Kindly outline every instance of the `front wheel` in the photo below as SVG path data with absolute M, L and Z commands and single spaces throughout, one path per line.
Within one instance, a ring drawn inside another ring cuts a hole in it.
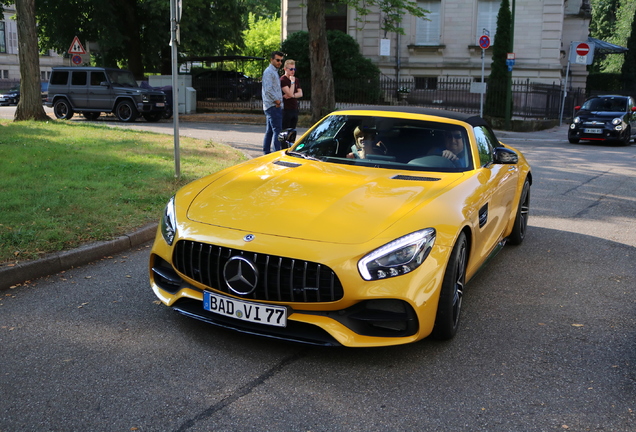
M 575 138 L 568 138 L 568 141 L 572 144 L 577 144 L 579 143 L 579 139 Z
M 459 236 L 451 253 L 442 284 L 434 327 L 431 335 L 436 339 L 441 340 L 447 340 L 454 337 L 458 329 L 465 284 L 468 250 L 466 235 L 462 232 Z
M 625 137 L 621 142 L 623 146 L 629 146 L 631 141 L 631 129 L 629 126 L 625 132 Z
M 522 243 L 525 238 L 526 234 L 529 213 L 530 199 L 530 184 L 528 179 L 526 179 L 523 186 L 513 228 L 508 240 L 512 245 L 518 245 Z
M 115 110 L 115 114 L 120 121 L 125 122 L 134 122 L 138 116 L 137 110 L 134 106 L 130 101 L 122 101 L 117 105 Z
M 73 117 L 74 112 L 69 102 L 65 99 L 58 99 L 55 103 L 53 108 L 54 114 L 57 119 L 67 120 Z

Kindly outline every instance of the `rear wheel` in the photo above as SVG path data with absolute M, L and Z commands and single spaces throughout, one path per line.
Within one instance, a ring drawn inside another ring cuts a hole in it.
M 467 260 L 468 249 L 466 235 L 462 232 L 459 236 L 451 254 L 447 267 L 442 284 L 436 318 L 432 334 L 435 339 L 442 340 L 447 340 L 454 337 L 458 329 L 465 284 Z
M 84 112 L 83 115 L 87 120 L 95 120 L 99 117 L 101 113 L 99 112 Z
M 55 116 L 59 119 L 63 119 L 67 120 L 73 117 L 74 112 L 68 101 L 65 99 L 58 99 L 54 104 L 53 110 Z
M 137 119 L 138 115 L 137 109 L 134 106 L 130 101 L 122 101 L 116 106 L 115 110 L 115 114 L 120 121 L 125 122 L 133 122 Z
M 513 228 L 508 240 L 512 245 L 518 245 L 522 243 L 525 238 L 526 234 L 529 213 L 530 197 L 530 184 L 528 179 L 526 179 L 523 186 Z

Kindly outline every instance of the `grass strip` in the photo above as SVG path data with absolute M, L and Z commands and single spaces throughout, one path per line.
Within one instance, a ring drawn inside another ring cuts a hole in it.
M 173 136 L 92 124 L 80 124 L 63 121 L 35 122 L 14 122 L 0 119 L 0 264 L 36 259 L 43 254 L 70 249 L 85 243 L 115 238 L 159 219 L 163 208 L 171 195 L 188 182 L 248 159 L 241 152 L 223 144 L 189 138 L 180 137 L 181 179 L 175 179 Z

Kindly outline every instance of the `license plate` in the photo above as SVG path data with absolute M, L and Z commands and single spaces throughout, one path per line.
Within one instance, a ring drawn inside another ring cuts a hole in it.
M 592 128 L 585 128 L 584 131 L 584 133 L 593 134 L 600 134 L 602 133 L 602 129 Z
M 165 103 L 161 102 L 160 103 L 156 103 L 156 106 L 159 107 L 164 107 L 165 105 Z
M 239 300 L 216 294 L 208 291 L 204 291 L 203 307 L 207 311 L 248 322 L 281 327 L 286 327 L 287 311 L 286 307 L 274 305 L 256 303 Z

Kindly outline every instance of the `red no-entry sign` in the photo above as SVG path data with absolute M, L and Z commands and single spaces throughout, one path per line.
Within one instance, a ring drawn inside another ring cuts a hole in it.
M 579 43 L 576 47 L 576 51 L 577 55 L 581 56 L 585 56 L 589 53 L 590 49 L 589 45 L 586 43 Z

